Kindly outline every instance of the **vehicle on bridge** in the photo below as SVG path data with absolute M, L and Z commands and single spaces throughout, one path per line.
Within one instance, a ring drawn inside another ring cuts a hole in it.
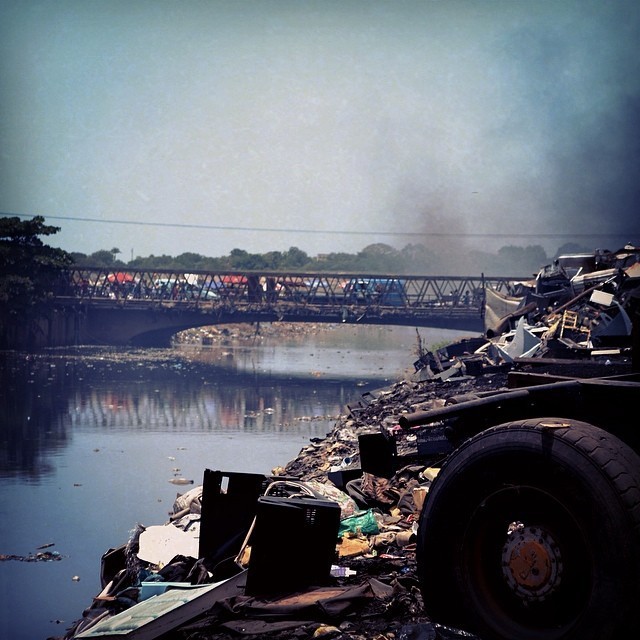
M 405 306 L 407 303 L 407 298 L 404 280 L 397 278 L 355 278 L 348 281 L 344 288 L 345 294 L 348 299 L 358 303 L 373 304 L 377 304 L 385 306 Z

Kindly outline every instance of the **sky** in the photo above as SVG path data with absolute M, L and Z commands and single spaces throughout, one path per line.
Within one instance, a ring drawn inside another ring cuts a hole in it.
M 191 252 L 209 256 L 227 255 L 234 247 L 258 253 L 298 247 L 312 256 L 337 251 L 355 253 L 375 242 L 399 248 L 414 242 L 442 250 L 542 244 L 551 256 L 565 241 L 615 250 L 627 242 L 640 243 L 640 3 L 636 0 L 392 0 L 183 0 L 0 0 L 0 215 L 40 216 L 62 230 L 46 240 L 55 247 L 86 253 L 118 247 L 122 258 Z

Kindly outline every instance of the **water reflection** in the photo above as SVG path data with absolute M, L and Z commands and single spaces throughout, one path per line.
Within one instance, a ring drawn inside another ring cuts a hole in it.
M 67 407 L 64 380 L 59 376 L 54 363 L 43 361 L 34 366 L 34 358 L 22 358 L 15 354 L 4 354 L 0 359 L 0 382 L 3 390 L 0 402 L 2 421 L 2 438 L 0 446 L 0 477 L 22 476 L 31 479 L 37 479 L 53 472 L 53 467 L 48 457 L 49 453 L 66 445 L 68 437 L 67 428 L 62 419 Z
M 340 399 L 344 397 L 344 389 L 320 385 L 316 390 L 318 395 L 318 403 L 311 403 L 307 397 L 301 395 L 295 402 L 284 393 L 283 383 L 275 381 L 266 386 L 245 376 L 226 374 L 224 385 L 202 385 L 196 388 L 188 384 L 159 389 L 146 385 L 124 388 L 77 390 L 69 399 L 68 411 L 72 424 L 80 429 L 103 429 L 112 430 L 163 431 L 198 432 L 231 430 L 236 431 L 282 431 L 290 428 L 293 422 L 305 418 L 317 417 L 316 410 L 328 403 L 332 405 L 335 417 L 341 408 Z M 286 388 L 291 392 L 291 382 L 286 382 Z
M 134 352 L 81 350 L 73 352 L 51 352 L 34 356 L 6 353 L 0 359 L 0 382 L 4 391 L 0 403 L 4 428 L 0 452 L 0 477 L 19 477 L 36 480 L 54 473 L 52 456 L 66 447 L 74 432 L 130 433 L 135 432 L 178 432 L 183 433 L 230 432 L 296 432 L 301 422 L 316 419 L 330 420 L 339 414 L 347 403 L 364 390 L 353 382 L 324 379 L 314 380 L 312 390 L 308 380 L 223 369 L 207 361 L 169 350 Z

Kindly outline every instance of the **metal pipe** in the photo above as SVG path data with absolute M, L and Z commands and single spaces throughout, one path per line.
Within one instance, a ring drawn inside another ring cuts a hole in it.
M 502 406 L 522 402 L 534 396 L 551 391 L 558 391 L 563 393 L 580 389 L 580 383 L 574 379 L 526 388 L 511 390 L 486 397 L 457 404 L 448 405 L 428 411 L 402 415 L 398 420 L 398 424 L 405 429 L 435 422 L 464 413 L 486 409 L 493 406 Z

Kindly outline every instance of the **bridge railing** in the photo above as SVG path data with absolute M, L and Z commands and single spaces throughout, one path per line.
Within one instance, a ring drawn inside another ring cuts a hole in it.
M 412 310 L 447 307 L 453 309 L 481 309 L 484 304 L 485 288 L 489 287 L 497 291 L 509 294 L 513 292 L 514 283 L 523 279 L 499 277 L 391 275 L 336 273 L 306 273 L 255 271 L 223 271 L 219 272 L 166 270 L 118 270 L 85 267 L 69 269 L 68 277 L 57 293 L 58 297 L 92 300 L 111 299 L 125 303 L 169 301 L 173 304 L 190 304 L 208 303 L 207 307 L 221 305 L 241 307 L 245 305 L 274 305 L 285 303 L 303 306 L 333 306 L 342 307 L 403 309 Z

